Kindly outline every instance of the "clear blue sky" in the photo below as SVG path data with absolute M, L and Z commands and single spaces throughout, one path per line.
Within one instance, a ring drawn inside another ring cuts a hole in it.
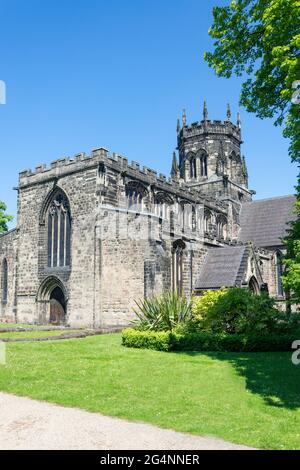
M 7 105 L 0 105 L 0 141 L 1 167 L 0 200 L 7 202 L 10 213 L 16 213 L 16 193 L 11 189 L 17 185 L 19 171 L 66 156 L 71 156 L 82 151 L 89 153 L 92 148 L 101 146 L 169 175 L 172 153 L 176 145 L 176 119 L 186 107 L 189 122 L 201 119 L 203 98 L 207 99 L 210 119 L 224 119 L 226 115 L 226 103 L 230 101 L 234 117 L 238 109 L 240 83 L 238 79 L 218 79 L 203 59 L 203 52 L 212 48 L 212 42 L 207 32 L 212 20 L 212 6 L 226 4 L 229 0 L 51 0 L 0 0 L 1 14 L 0 43 L 0 79 L 5 81 L 7 86 Z M 242 109 L 243 151 L 247 159 L 250 177 L 250 189 L 256 189 L 259 198 L 292 193 L 296 180 L 296 167 L 290 164 L 287 152 L 288 142 L 282 138 L 280 128 L 274 128 L 271 121 L 262 121 Z

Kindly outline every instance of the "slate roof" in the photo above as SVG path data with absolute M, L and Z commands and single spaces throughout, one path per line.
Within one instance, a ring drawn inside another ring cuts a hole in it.
M 241 284 L 243 274 L 245 270 L 249 252 L 249 246 L 229 246 L 231 247 L 213 248 L 209 249 L 207 253 L 198 279 L 196 283 L 195 289 L 216 289 L 222 287 L 227 287 L 240 286 Z
M 281 239 L 285 236 L 288 227 L 287 223 L 295 218 L 293 211 L 293 207 L 295 200 L 295 196 L 285 196 L 259 200 L 243 204 L 241 208 L 240 217 L 240 221 L 241 229 L 239 235 L 239 241 L 245 242 L 252 241 L 256 247 L 273 247 L 282 245 Z
M 15 228 L 12 229 L 6 232 L 2 233 L 0 233 L 0 238 L 4 237 L 14 232 L 16 232 L 17 229 Z

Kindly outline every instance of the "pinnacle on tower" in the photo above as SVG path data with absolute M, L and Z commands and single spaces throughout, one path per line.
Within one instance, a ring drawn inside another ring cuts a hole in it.
M 171 171 L 171 175 L 172 179 L 177 179 L 179 175 L 179 168 L 176 155 L 176 153 L 174 150 L 173 155 L 172 166 Z
M 248 177 L 248 172 L 246 163 L 245 156 L 242 156 L 242 170 L 245 177 Z
M 227 104 L 227 120 L 230 121 L 231 117 L 231 111 L 230 104 Z
M 206 103 L 206 101 L 204 101 L 203 110 L 203 119 L 204 121 L 208 120 L 208 111 Z
M 247 188 L 248 186 L 248 173 L 245 157 L 244 155 L 242 158 L 242 174 L 244 178 L 244 183 Z
M 177 119 L 177 135 L 180 131 L 180 121 L 181 120 Z
M 182 116 L 183 126 L 186 126 L 187 120 L 186 111 L 184 108 Z
M 240 112 L 238 112 L 237 115 L 237 124 L 238 128 L 241 128 L 241 121 Z

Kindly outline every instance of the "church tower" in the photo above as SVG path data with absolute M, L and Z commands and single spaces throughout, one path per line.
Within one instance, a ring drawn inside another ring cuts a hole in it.
M 224 121 L 208 119 L 208 111 L 206 102 L 204 102 L 202 120 L 188 125 L 185 111 L 183 112 L 182 125 L 178 121 L 177 126 L 177 147 L 179 155 L 179 168 L 180 176 L 186 183 L 204 194 L 222 199 L 230 199 L 236 201 L 242 202 L 251 200 L 253 192 L 248 189 L 248 177 L 245 157 L 241 157 L 241 122 L 239 112 L 238 114 L 236 124 L 231 121 L 231 113 L 230 106 L 227 104 L 227 119 Z

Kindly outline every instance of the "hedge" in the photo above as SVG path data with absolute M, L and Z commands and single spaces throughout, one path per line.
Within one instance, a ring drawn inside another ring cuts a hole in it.
M 291 346 L 293 341 L 300 338 L 300 334 L 280 334 L 260 335 L 254 334 L 248 335 L 203 333 L 205 332 L 181 334 L 169 331 L 163 332 L 153 332 L 141 331 L 134 329 L 125 329 L 122 334 L 122 344 L 127 347 L 152 349 L 160 351 L 220 351 L 243 352 L 291 351 Z

